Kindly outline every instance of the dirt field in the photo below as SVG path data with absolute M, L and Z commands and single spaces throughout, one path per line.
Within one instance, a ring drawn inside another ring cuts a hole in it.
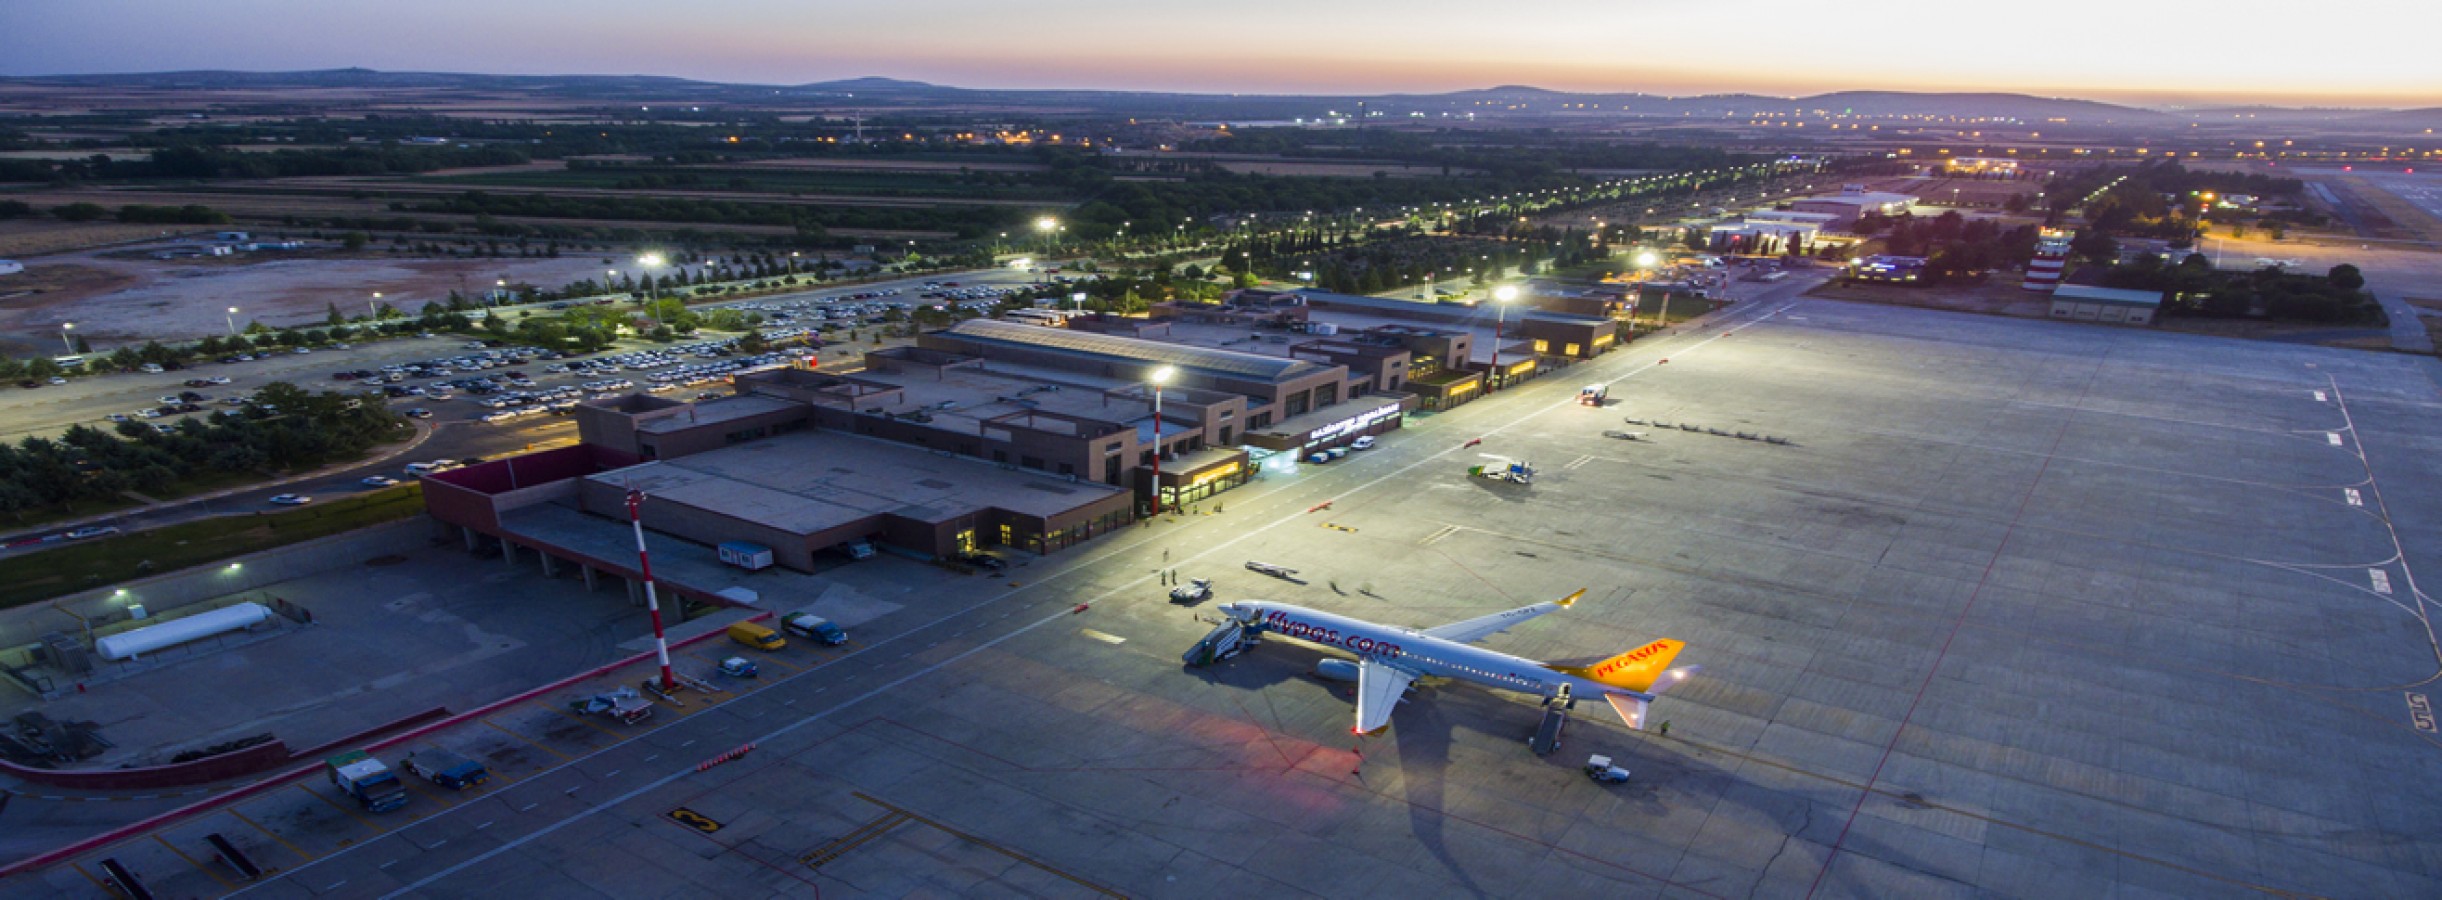
M 0 349 L 56 347 L 60 322 L 72 322 L 98 349 L 151 339 L 191 339 L 227 331 L 226 308 L 238 306 L 237 325 L 258 320 L 270 326 L 321 321 L 332 303 L 348 314 L 364 313 L 374 291 L 399 308 L 413 312 L 428 301 L 445 299 L 451 289 L 477 295 L 500 279 L 554 287 L 603 272 L 600 258 L 446 260 L 330 257 L 163 261 L 115 259 L 89 254 L 29 265 L 26 273 L 0 281 L 0 295 L 32 290 L 0 300 Z
M 22 260 L 26 258 L 132 241 L 175 236 L 194 230 L 154 224 L 71 223 L 48 218 L 0 222 L 0 258 Z

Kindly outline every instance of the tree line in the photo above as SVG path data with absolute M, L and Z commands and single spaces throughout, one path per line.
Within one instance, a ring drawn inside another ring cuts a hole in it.
M 2246 272 L 2219 271 L 2205 255 L 2192 253 L 2174 263 L 2157 254 L 2143 254 L 2125 264 L 2112 267 L 2103 274 L 2102 283 L 2108 287 L 2164 292 L 2163 313 L 2211 318 L 2263 318 L 2324 323 L 2378 325 L 2388 322 L 2379 302 L 2363 290 L 2364 278 L 2357 266 L 2341 264 L 2319 276 L 2270 266 Z
M 299 470 L 362 454 L 379 443 L 399 438 L 408 425 L 380 403 L 364 403 L 335 392 L 312 393 L 280 381 L 257 390 L 254 403 L 235 411 L 182 419 L 165 434 L 139 422 L 120 423 L 115 433 L 84 425 L 73 426 L 58 438 L 28 437 L 13 445 L 0 444 L 0 510 L 20 522 L 36 511 L 72 512 L 79 502 L 115 502 L 131 491 L 159 497 L 201 480 L 232 476 L 257 477 Z
M 1926 220 L 1905 213 L 1889 217 L 1870 212 L 1860 218 L 1854 229 L 1861 234 L 1881 236 L 1887 254 L 1927 258 L 1926 273 L 1929 281 L 1974 280 L 1992 271 L 2023 266 L 2032 259 L 2039 235 L 2037 227 L 2029 225 L 2004 228 L 1996 220 L 1980 218 L 1970 220 L 1954 209 Z

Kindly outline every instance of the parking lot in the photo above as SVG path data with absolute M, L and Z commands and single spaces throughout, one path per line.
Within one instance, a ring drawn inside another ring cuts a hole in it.
M 2442 891 L 2429 684 L 2440 667 L 2416 571 L 2436 564 L 2435 369 L 2411 357 L 1810 300 L 1772 286 L 1706 323 L 1425 419 L 1339 462 L 1271 472 L 1202 509 L 908 603 L 911 627 L 835 650 L 790 646 L 760 678 L 623 731 L 536 702 L 437 739 L 499 765 L 502 780 L 463 796 L 421 791 L 406 815 L 362 816 L 310 781 L 0 887 L 73 896 L 98 892 L 85 873 L 104 855 L 208 897 L 235 886 L 196 849 L 202 829 L 243 836 L 282 869 L 245 896 L 1035 895 L 1962 896 L 2431 896 Z M 1324 652 L 1279 638 L 1213 668 L 1184 669 L 1179 655 L 1210 626 L 1162 596 L 1159 572 L 1216 579 L 1219 599 L 1271 598 L 1402 625 L 1429 626 L 1591 589 L 1577 606 L 1486 640 L 1487 647 L 1546 661 L 1603 657 L 1666 636 L 1706 671 L 1653 707 L 1670 732 L 1630 732 L 1599 707 L 1582 707 L 1554 756 L 1528 753 L 1535 703 L 1462 685 L 1419 684 L 1380 737 L 1353 738 L 1348 687 L 1309 674 Z M 1531 485 L 1466 477 L 1483 452 L 1531 462 Z M 1592 752 L 1635 772 L 1626 786 L 1600 787 L 1577 773 Z M 1249 559 L 1298 569 L 1295 583 L 1246 572 Z M 1574 402 L 1587 382 L 1611 383 L 1607 408 Z M 698 771 L 704 761 L 751 743 L 746 756 Z
M 384 367 L 444 361 L 466 355 L 462 338 L 437 335 L 300 351 L 293 349 L 246 354 L 177 371 L 114 374 L 65 379 L 66 383 L 0 392 L 0 416 L 9 426 L 0 436 L 53 435 L 78 422 L 108 427 L 119 417 L 169 426 L 181 415 L 200 415 L 237 406 L 231 402 L 273 381 L 286 381 L 311 390 L 362 389 L 357 379 L 332 378 L 338 372 L 389 371 Z M 920 304 L 973 305 L 1026 284 L 1027 274 L 1003 268 L 811 290 L 794 293 L 692 305 L 697 310 L 734 307 L 763 315 L 766 320 L 758 329 L 775 342 L 791 340 L 820 330 L 870 327 L 895 308 L 903 312 Z M 420 396 L 390 398 L 400 409 L 425 406 L 443 420 L 479 418 L 486 410 L 465 403 L 426 402 Z M 594 357 L 677 350 L 676 346 L 630 341 Z M 502 308 L 502 314 L 550 314 L 547 304 L 526 308 Z M 185 391 L 206 395 L 200 400 L 167 401 Z M 735 336 L 723 336 L 686 344 L 729 342 Z M 427 382 L 396 382 L 430 389 Z M 933 278 L 957 282 L 955 288 Z

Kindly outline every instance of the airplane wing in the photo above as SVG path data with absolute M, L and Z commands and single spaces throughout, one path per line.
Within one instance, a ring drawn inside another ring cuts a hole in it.
M 1460 643 L 1471 643 L 1505 630 L 1514 625 L 1556 610 L 1569 607 L 1585 593 L 1585 589 L 1581 589 L 1563 599 L 1514 609 L 1422 630 L 1424 635 Z
M 1369 659 L 1359 662 L 1355 731 L 1362 734 L 1371 734 L 1387 727 L 1393 710 L 1415 679 L 1415 674 Z

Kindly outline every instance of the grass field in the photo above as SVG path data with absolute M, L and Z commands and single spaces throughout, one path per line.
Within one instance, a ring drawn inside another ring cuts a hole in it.
M 283 512 L 211 518 L 110 538 L 77 543 L 0 560 L 0 609 L 11 608 L 143 576 L 175 571 L 412 516 L 424 510 L 419 484 L 411 484 Z

